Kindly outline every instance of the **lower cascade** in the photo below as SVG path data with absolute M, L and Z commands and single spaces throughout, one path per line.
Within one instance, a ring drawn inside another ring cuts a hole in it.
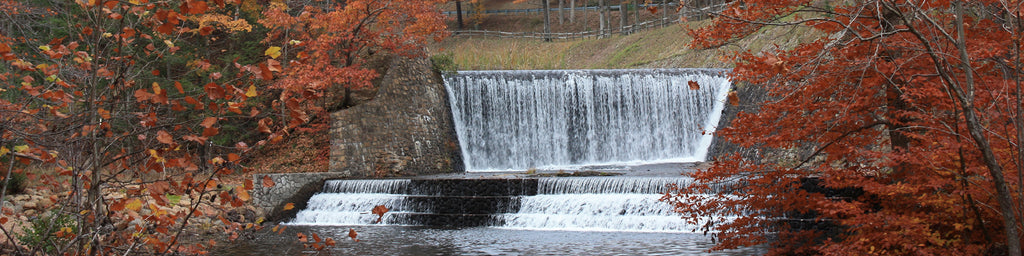
M 539 169 L 561 169 L 582 166 L 660 162 L 695 162 L 704 160 L 731 84 L 722 69 L 636 69 L 632 70 L 557 70 L 535 71 L 461 71 L 444 79 L 466 171 L 493 171 Z
M 670 205 L 659 200 L 669 184 L 685 185 L 692 180 L 682 177 L 560 177 L 554 178 L 492 179 L 427 179 L 417 180 L 403 179 L 381 180 L 327 180 L 322 192 L 311 197 L 305 209 L 301 210 L 289 224 L 300 225 L 416 225 L 457 227 L 472 226 L 486 226 L 499 228 L 541 230 L 656 232 L 693 232 L 697 226 L 688 224 L 673 212 Z M 370 213 L 376 205 L 383 205 L 391 210 L 376 224 L 377 216 Z

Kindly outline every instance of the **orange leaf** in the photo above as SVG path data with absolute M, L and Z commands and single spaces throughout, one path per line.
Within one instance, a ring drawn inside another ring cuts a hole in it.
M 102 108 L 101 108 L 97 111 L 101 118 L 106 119 L 111 119 L 111 117 L 110 112 Z
M 261 119 L 258 123 L 258 131 L 265 133 L 272 133 L 272 132 L 269 127 L 269 126 L 272 121 L 268 118 L 263 118 L 265 119 Z
M 117 200 L 109 206 L 109 210 L 114 212 L 118 212 L 124 210 L 126 202 L 122 200 Z
M 228 156 L 228 161 L 232 162 L 233 163 L 237 163 L 238 160 L 240 160 L 240 156 L 234 153 L 229 153 Z
M 206 184 L 206 189 L 209 190 L 213 190 L 217 189 L 218 182 L 215 180 L 209 180 Z
M 275 186 L 275 182 L 267 175 L 265 175 L 262 180 L 262 183 L 263 187 L 271 187 Z
M 311 234 L 313 238 L 316 243 L 320 243 L 322 241 L 320 237 L 315 233 L 311 233 Z
M 389 210 L 386 206 L 382 205 L 377 205 L 371 210 L 372 214 L 378 215 L 378 219 L 377 219 L 376 223 L 380 223 L 382 220 L 383 215 L 389 211 Z
M 271 71 L 268 66 L 264 63 L 260 63 L 259 66 L 261 78 L 265 80 L 271 80 L 273 79 L 273 75 Z
M 325 245 L 328 246 L 335 246 L 336 244 L 336 242 L 331 238 L 326 238 L 324 242 Z
M 167 144 L 173 144 L 174 142 L 172 136 L 167 132 L 162 130 L 157 132 L 158 133 L 157 140 L 162 143 Z
M 244 182 L 244 186 L 242 187 L 246 190 L 250 190 L 254 188 L 254 184 L 252 180 L 251 179 L 247 179 Z
M 728 93 L 728 103 L 734 106 L 738 106 L 739 104 L 738 92 L 733 91 Z
M 214 128 L 210 127 L 212 128 L 205 128 L 203 132 L 202 136 L 207 137 L 211 137 L 216 135 L 219 133 L 219 129 L 218 128 Z
M 700 89 L 700 85 L 695 81 L 691 81 L 693 80 L 689 81 L 688 80 L 689 89 L 693 90 L 697 90 Z
M 134 96 L 137 100 L 137 101 L 141 102 L 150 100 L 154 95 L 150 93 L 144 89 L 140 89 L 135 91 Z
M 204 89 L 207 94 L 208 98 L 212 100 L 221 99 L 225 97 L 225 90 L 220 86 L 215 83 L 212 82 L 205 85 L 204 84 Z
M 288 203 L 283 207 L 283 211 L 284 210 L 286 211 L 294 209 L 294 203 Z
M 211 128 L 217 122 L 217 118 L 213 117 L 206 117 L 202 123 L 199 125 L 205 128 Z
M 251 197 L 249 193 L 244 189 L 240 189 L 242 190 L 238 190 L 237 195 L 238 198 L 243 201 L 247 201 L 250 200 Z
M 354 229 L 350 228 L 348 235 L 353 241 L 357 242 L 360 241 L 356 238 L 358 234 L 357 233 Z
M 309 242 L 308 241 L 308 239 L 306 235 L 300 232 L 298 233 L 297 234 L 298 240 L 303 243 Z
M 269 59 L 267 60 L 268 70 L 276 72 L 280 72 L 283 71 L 282 64 L 281 66 L 280 62 L 272 59 Z

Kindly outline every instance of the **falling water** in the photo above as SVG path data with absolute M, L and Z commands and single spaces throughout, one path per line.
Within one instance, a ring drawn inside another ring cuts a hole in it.
M 675 177 L 568 177 L 512 179 L 422 180 L 335 180 L 326 183 L 322 192 L 311 197 L 305 209 L 301 210 L 289 224 L 304 225 L 395 225 L 489 226 L 508 229 L 588 231 L 652 232 L 694 232 L 699 228 L 685 222 L 670 204 L 659 201 L 671 184 L 684 186 L 693 181 L 689 178 L 679 176 Z M 499 195 L 470 195 L 482 190 L 505 191 L 509 188 L 521 188 L 525 186 L 531 188 Z M 391 210 L 383 217 L 381 224 L 375 224 L 377 216 L 369 212 L 380 204 Z
M 577 166 L 634 163 L 703 161 L 711 141 L 711 133 L 718 121 L 730 84 L 723 70 L 697 69 L 674 69 L 670 70 L 564 70 L 542 71 L 463 71 L 445 78 L 457 133 L 467 170 L 474 171 L 569 168 Z M 690 82 L 696 83 L 700 89 L 691 89 Z
M 495 216 L 501 228 L 541 230 L 608 231 L 645 232 L 693 232 L 699 227 L 686 223 L 677 213 L 673 212 L 672 206 L 659 200 L 667 190 L 667 185 L 674 184 L 684 186 L 693 180 L 688 178 L 652 177 L 582 177 L 580 178 L 543 178 L 538 180 L 538 194 L 533 196 L 522 196 L 519 212 L 500 214 Z
M 385 215 L 382 220 L 382 224 L 392 224 L 397 225 L 410 224 L 407 220 L 396 218 L 397 214 L 419 211 L 414 206 L 406 204 L 409 179 L 398 179 L 396 180 L 330 180 L 325 183 L 324 188 L 321 192 L 312 196 L 307 203 L 307 208 L 297 213 L 296 218 L 289 223 L 299 225 L 365 225 L 375 223 L 377 216 L 370 213 L 371 209 L 378 205 L 383 205 L 391 210 L 393 214 Z

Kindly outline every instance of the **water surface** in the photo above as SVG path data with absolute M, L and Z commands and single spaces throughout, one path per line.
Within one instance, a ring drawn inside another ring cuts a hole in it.
M 251 240 L 241 240 L 231 243 L 224 243 L 212 255 L 295 255 L 312 252 L 303 248 L 296 238 L 297 231 L 309 235 L 312 231 L 323 237 L 331 237 L 338 241 L 336 246 L 329 251 L 334 255 L 757 255 L 765 253 L 761 248 L 752 248 L 710 253 L 705 251 L 714 245 L 710 237 L 697 233 L 592 232 L 516 230 L 484 227 L 474 228 L 450 229 L 404 226 L 289 226 L 283 234 L 263 233 Z M 354 228 L 358 233 L 359 243 L 347 238 L 349 228 Z

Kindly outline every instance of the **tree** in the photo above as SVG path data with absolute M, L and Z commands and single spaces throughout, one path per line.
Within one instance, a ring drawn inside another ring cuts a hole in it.
M 203 244 L 181 245 L 178 239 L 189 220 L 203 214 L 200 209 L 215 209 L 241 206 L 249 197 L 247 191 L 251 186 L 229 189 L 220 185 L 220 177 L 238 171 L 239 155 L 249 149 L 245 143 L 223 145 L 215 142 L 225 120 L 248 119 L 247 100 L 258 95 L 257 86 L 209 71 L 209 61 L 184 54 L 180 48 L 192 37 L 235 28 L 235 20 L 221 16 L 205 16 L 229 11 L 224 1 L 188 1 L 156 2 L 134 0 L 114 1 L 41 2 L 36 6 L 5 1 L 7 17 L 21 20 L 0 33 L 0 51 L 4 64 L 0 70 L 0 157 L 6 157 L 5 167 L 18 173 L 27 165 L 53 166 L 53 170 L 33 175 L 56 194 L 50 199 L 58 206 L 52 214 L 67 217 L 74 225 L 60 230 L 41 230 L 39 235 L 52 246 L 29 244 L 30 255 L 41 249 L 50 254 L 127 254 L 139 251 L 161 254 L 171 252 L 195 253 L 203 250 Z M 243 229 L 238 224 L 224 220 L 231 233 Z M 180 58 L 187 58 L 186 65 L 170 67 Z M 14 215 L 5 209 L 4 223 Z M 219 22 L 226 27 L 210 25 Z
M 321 8 L 309 6 L 293 8 L 283 4 L 275 4 L 264 12 L 264 17 L 259 22 L 273 31 L 264 41 L 272 46 L 266 51 L 271 58 L 255 67 L 248 67 L 247 70 L 271 80 L 276 72 L 280 72 L 281 77 L 275 80 L 271 88 L 281 90 L 278 101 L 291 119 L 286 125 L 287 129 L 297 127 L 310 120 L 309 111 L 323 120 L 327 120 L 326 109 L 320 99 L 333 100 L 337 97 L 347 97 L 351 90 L 369 86 L 371 80 L 380 74 L 363 66 L 368 56 L 378 53 L 384 53 L 410 57 L 423 55 L 423 47 L 428 40 L 439 40 L 446 35 L 444 19 L 437 6 L 445 0 L 385 1 L 360 0 L 331 5 Z M 343 95 L 337 95 L 330 89 L 340 87 Z
M 364 57 L 383 52 L 407 56 L 421 55 L 426 40 L 444 37 L 443 18 L 436 5 L 442 1 L 310 1 L 293 10 L 275 0 L 271 9 L 253 5 L 251 1 L 192 0 L 158 1 L 38 1 L 28 3 L 0 0 L 5 15 L 0 17 L 0 157 L 0 168 L 8 170 L 4 185 L 10 180 L 10 173 L 26 173 L 53 192 L 54 216 L 69 223 L 58 230 L 38 229 L 39 243 L 10 249 L 17 254 L 68 254 L 201 253 L 210 243 L 182 244 L 179 238 L 186 226 L 195 218 L 208 216 L 223 223 L 231 239 L 248 230 L 259 230 L 259 225 L 244 225 L 226 218 L 226 211 L 243 205 L 254 182 L 247 180 L 229 186 L 223 178 L 243 176 L 248 170 L 241 162 L 251 147 L 239 137 L 257 145 L 279 141 L 293 129 L 309 126 L 311 117 L 322 117 L 320 124 L 327 124 L 325 112 L 330 86 L 349 88 L 369 85 L 376 73 L 361 67 Z M 207 48 L 237 33 L 264 33 L 242 18 L 255 10 L 264 10 L 260 25 L 273 29 L 258 57 L 238 49 L 221 55 Z M 4 207 L 0 224 L 22 215 Z M 29 166 L 53 167 L 34 174 L 24 169 Z M 15 244 L 9 230 L 0 229 L 6 236 Z
M 1018 2 L 994 1 L 957 2 L 869 1 L 843 2 L 789 1 L 737 1 L 715 16 L 712 25 L 690 31 L 694 47 L 713 47 L 726 44 L 768 26 L 810 26 L 819 37 L 790 50 L 763 53 L 739 52 L 733 75 L 739 86 L 761 87 L 769 98 L 756 112 L 742 113 L 719 135 L 743 147 L 756 147 L 768 153 L 754 157 L 735 155 L 720 158 L 713 167 L 693 173 L 697 183 L 678 188 L 664 197 L 693 223 L 702 223 L 717 231 L 718 249 L 772 243 L 774 253 L 849 254 L 979 254 L 999 252 L 1020 255 L 1021 213 L 1024 127 L 1021 108 L 1021 11 Z M 826 189 L 854 189 L 860 192 L 846 198 L 831 198 L 821 192 L 805 188 L 810 177 Z M 794 228 L 808 222 L 837 226 L 838 231 Z M 738 215 L 733 221 L 708 222 L 709 216 Z M 708 197 L 714 183 L 726 187 L 727 193 Z M 812 148 L 802 155 L 800 147 Z

